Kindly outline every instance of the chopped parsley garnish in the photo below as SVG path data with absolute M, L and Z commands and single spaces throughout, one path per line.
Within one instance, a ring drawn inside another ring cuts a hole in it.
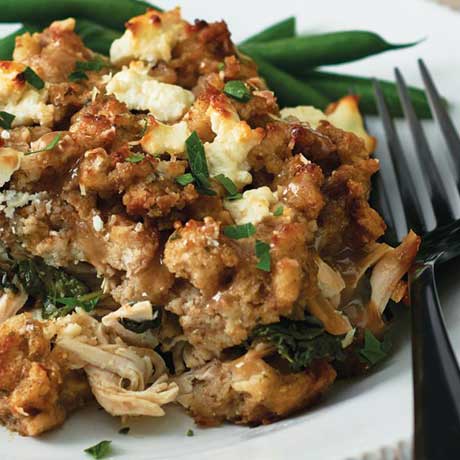
M 186 432 L 186 436 L 191 437 L 195 436 L 194 435 L 194 431 L 191 429 L 190 429 Z
M 231 201 L 233 201 L 237 200 L 242 199 L 243 195 L 240 193 L 235 193 L 237 194 L 227 196 L 225 199 Z
M 119 429 L 118 433 L 120 434 L 127 435 L 129 433 L 130 429 L 130 427 L 123 427 Z
M 26 81 L 32 86 L 39 90 L 43 89 L 45 85 L 43 80 L 39 77 L 33 69 L 29 67 L 26 67 L 26 68 L 22 73 Z
M 240 225 L 234 225 L 224 226 L 223 231 L 224 235 L 230 238 L 235 239 L 241 239 L 249 237 L 255 234 L 256 230 L 255 226 L 251 223 L 247 223 Z
M 195 131 L 186 139 L 186 149 L 191 171 L 191 173 L 197 184 L 198 191 L 203 194 L 210 195 L 216 195 L 216 191 L 212 190 L 209 178 L 209 173 L 203 144 Z
M 89 312 L 93 311 L 102 296 L 102 291 L 96 291 L 94 292 L 74 297 L 66 297 L 51 299 L 44 303 L 42 311 L 43 318 L 55 318 L 64 316 L 74 311 L 77 307 Z
M 248 88 L 242 81 L 238 80 L 231 80 L 226 83 L 224 87 L 224 93 L 229 96 L 241 102 L 247 102 L 251 99 L 251 94 Z
M 101 459 L 107 456 L 111 453 L 111 442 L 113 441 L 103 440 L 97 444 L 86 449 L 84 451 L 92 456 L 95 460 Z
M 371 366 L 375 365 L 381 361 L 387 356 L 391 346 L 390 342 L 385 337 L 383 341 L 379 341 L 370 330 L 366 329 L 364 333 L 364 346 L 359 352 L 360 357 L 364 359 Z
M 223 62 L 219 62 L 217 68 L 218 66 L 218 70 L 220 71 L 223 71 L 225 68 L 225 63 Z
M 4 111 L 0 111 L 0 127 L 4 128 L 5 129 L 10 129 L 13 121 L 15 117 L 15 115 L 9 113 Z
M 144 160 L 145 156 L 141 153 L 134 153 L 125 159 L 126 162 L 133 163 L 138 163 Z
M 68 80 L 74 82 L 88 79 L 88 76 L 85 71 L 99 71 L 108 65 L 100 58 L 96 58 L 95 60 L 89 61 L 77 61 L 75 66 L 75 70 L 69 75 Z
M 88 76 L 87 75 L 84 71 L 78 70 L 77 70 L 68 75 L 70 76 L 67 78 L 72 82 L 77 82 L 83 80 L 88 80 Z
M 259 269 L 264 271 L 269 272 L 271 268 L 270 249 L 270 245 L 260 240 L 256 240 L 255 249 L 256 255 L 259 260 L 258 264 L 255 266 Z
M 238 189 L 232 180 L 226 176 L 222 174 L 217 175 L 213 178 L 216 179 L 225 189 L 228 194 L 226 198 L 226 199 L 231 200 L 235 200 L 240 199 L 242 198 L 242 194 L 238 192 Z
M 279 217 L 279 216 L 283 215 L 284 209 L 285 208 L 281 205 L 280 205 L 274 210 L 273 214 L 275 217 Z
M 189 184 L 194 182 L 195 180 L 192 174 L 190 173 L 186 173 L 182 175 L 177 177 L 176 180 L 177 183 L 182 186 L 185 186 Z
M 58 133 L 49 144 L 42 149 L 34 151 L 24 152 L 25 155 L 28 155 L 43 152 L 52 150 L 56 147 L 60 140 L 62 136 L 62 133 Z
M 291 370 L 295 372 L 308 368 L 314 360 L 320 359 L 343 360 L 345 356 L 342 350 L 341 340 L 344 336 L 335 336 L 328 333 L 324 330 L 322 323 L 313 317 L 309 316 L 304 320 L 298 321 L 283 318 L 280 322 L 267 325 L 258 325 L 252 332 L 252 339 L 260 339 L 273 345 L 280 356 L 289 362 Z

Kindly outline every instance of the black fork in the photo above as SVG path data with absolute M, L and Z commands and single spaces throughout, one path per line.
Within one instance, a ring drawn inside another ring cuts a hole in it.
M 431 150 L 421 124 L 414 111 L 403 77 L 398 69 L 395 70 L 401 104 L 413 138 L 414 150 L 403 148 L 385 102 L 382 90 L 378 82 L 374 81 L 375 96 L 387 139 L 388 150 L 380 149 L 381 174 L 377 182 L 377 195 L 384 215 L 394 238 L 399 242 L 411 227 L 422 234 L 422 245 L 410 277 L 410 289 L 412 308 L 412 344 L 415 422 L 414 435 L 414 460 L 460 460 L 460 370 L 447 332 L 437 291 L 434 268 L 436 264 L 460 255 L 460 197 L 459 190 L 460 166 L 460 139 L 442 100 L 424 63 L 420 59 L 419 64 L 432 111 L 448 145 L 449 155 L 445 156 Z

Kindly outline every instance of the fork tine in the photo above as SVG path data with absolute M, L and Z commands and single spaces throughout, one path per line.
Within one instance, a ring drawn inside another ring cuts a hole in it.
M 418 62 L 432 111 L 442 131 L 450 152 L 453 161 L 456 167 L 456 179 L 458 180 L 460 173 L 460 137 L 443 103 L 440 95 L 426 66 L 423 60 L 419 58 Z
M 400 186 L 402 200 L 405 205 L 406 217 L 412 227 L 418 227 L 410 219 L 410 215 L 409 210 L 415 207 L 417 217 L 425 231 L 429 231 L 435 228 L 436 224 L 436 219 L 428 191 L 424 183 L 423 175 L 416 157 L 410 152 L 406 155 L 402 148 L 400 140 L 393 121 L 389 112 L 380 83 L 374 79 L 374 90 L 378 112 L 382 120 L 385 133 L 388 145 Z M 398 190 L 397 186 L 386 190 Z
M 440 218 L 447 221 L 448 219 L 443 209 L 447 205 L 451 216 L 455 219 L 460 219 L 460 198 L 454 177 L 447 162 L 442 158 L 437 162 L 430 148 L 421 124 L 417 117 L 408 93 L 407 87 L 400 71 L 396 67 L 395 72 L 397 84 L 401 102 L 405 116 L 409 124 L 410 129 L 419 159 L 425 167 L 422 171 L 426 180 L 425 183 L 429 188 L 432 201 L 438 212 Z

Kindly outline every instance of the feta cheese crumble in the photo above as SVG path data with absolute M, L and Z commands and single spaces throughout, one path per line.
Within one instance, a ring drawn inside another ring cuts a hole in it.
M 27 68 L 23 64 L 12 61 L 0 61 L 0 111 L 5 111 L 15 116 L 11 126 L 20 126 L 38 124 L 45 126 L 51 126 L 53 122 L 54 110 L 54 106 L 46 103 L 48 98 L 48 92 L 46 88 L 39 90 L 30 85 L 24 79 L 17 77 Z
M 154 115 L 156 119 L 162 122 L 173 122 L 179 120 L 191 106 L 194 101 L 194 97 L 191 91 L 186 90 L 179 86 L 160 82 L 148 75 L 148 68 L 142 62 L 139 61 L 130 63 L 129 67 L 125 67 L 108 81 L 106 88 L 107 94 L 112 94 L 120 101 L 126 104 L 130 110 L 147 110 Z
M 171 125 L 166 125 L 151 119 L 146 133 L 141 141 L 142 148 L 148 153 L 155 156 L 163 153 L 167 153 L 173 155 L 179 155 L 185 152 L 185 142 L 191 133 L 186 122 L 184 121 Z
M 278 201 L 276 195 L 266 186 L 265 186 L 254 189 L 245 191 L 241 199 L 233 201 L 224 201 L 224 206 L 230 213 L 235 221 L 238 225 L 249 223 L 256 224 L 262 221 L 266 217 L 272 215 L 270 207 Z
M 211 127 L 216 136 L 213 142 L 204 144 L 205 152 L 208 164 L 209 172 L 212 177 L 223 174 L 232 180 L 238 188 L 240 188 L 252 182 L 252 177 L 249 172 L 250 166 L 247 160 L 248 155 L 251 149 L 260 143 L 264 135 L 264 131 L 260 128 L 252 129 L 245 121 L 241 121 L 235 109 L 225 100 L 221 97 L 212 100 L 207 112 L 211 122 Z
M 142 15 L 134 17 L 127 22 L 126 26 L 126 30 L 123 35 L 112 43 L 110 51 L 110 59 L 115 64 L 124 64 L 134 59 L 147 61 L 154 66 L 160 59 L 166 62 L 171 60 L 172 49 L 185 34 L 185 22 L 181 19 L 180 8 L 168 12 L 162 13 L 153 9 L 148 11 Z

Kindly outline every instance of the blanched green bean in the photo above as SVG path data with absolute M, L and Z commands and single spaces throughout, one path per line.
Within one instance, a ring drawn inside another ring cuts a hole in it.
M 61 0 L 0 0 L 0 22 L 19 22 L 37 24 L 49 23 L 54 20 L 70 17 L 79 17 L 91 20 L 99 24 L 118 30 L 123 30 L 125 22 L 132 17 L 144 13 L 146 8 L 154 6 L 144 1 L 138 0 Z
M 293 71 L 300 68 L 305 69 L 312 69 L 319 66 L 339 64 L 364 58 L 368 56 L 390 50 L 394 50 L 412 46 L 417 43 L 399 44 L 389 44 L 378 35 L 374 33 L 365 31 L 346 31 L 281 39 L 263 43 L 248 43 L 240 46 L 241 51 L 251 56 L 256 55 L 284 70 Z
M 375 104 L 372 80 L 368 78 L 315 71 L 305 75 L 302 80 L 321 92 L 329 98 L 330 102 L 333 102 L 351 91 L 360 96 L 360 107 L 363 113 L 370 114 L 377 114 L 377 109 Z M 403 115 L 396 86 L 393 82 L 379 80 L 384 93 L 387 104 L 392 115 L 398 117 Z M 423 90 L 411 87 L 409 91 L 410 96 L 415 109 L 418 116 L 424 118 L 432 118 L 432 116 L 426 96 Z
M 328 99 L 322 93 L 311 86 L 307 83 L 301 81 L 260 58 L 254 56 L 254 60 L 258 63 L 260 73 L 266 81 L 270 89 L 274 91 L 279 103 L 282 107 L 286 106 L 301 105 L 313 105 L 320 108 L 324 108 L 328 103 Z
M 278 39 L 294 37 L 296 34 L 296 18 L 292 16 L 274 24 L 265 29 L 258 33 L 251 36 L 242 42 L 241 45 L 244 45 L 250 43 L 261 43 L 269 41 Z
M 85 45 L 92 50 L 101 54 L 109 55 L 110 46 L 114 40 L 120 37 L 121 33 L 112 29 L 105 27 L 86 19 L 77 18 L 76 23 L 76 32 L 82 39 Z

